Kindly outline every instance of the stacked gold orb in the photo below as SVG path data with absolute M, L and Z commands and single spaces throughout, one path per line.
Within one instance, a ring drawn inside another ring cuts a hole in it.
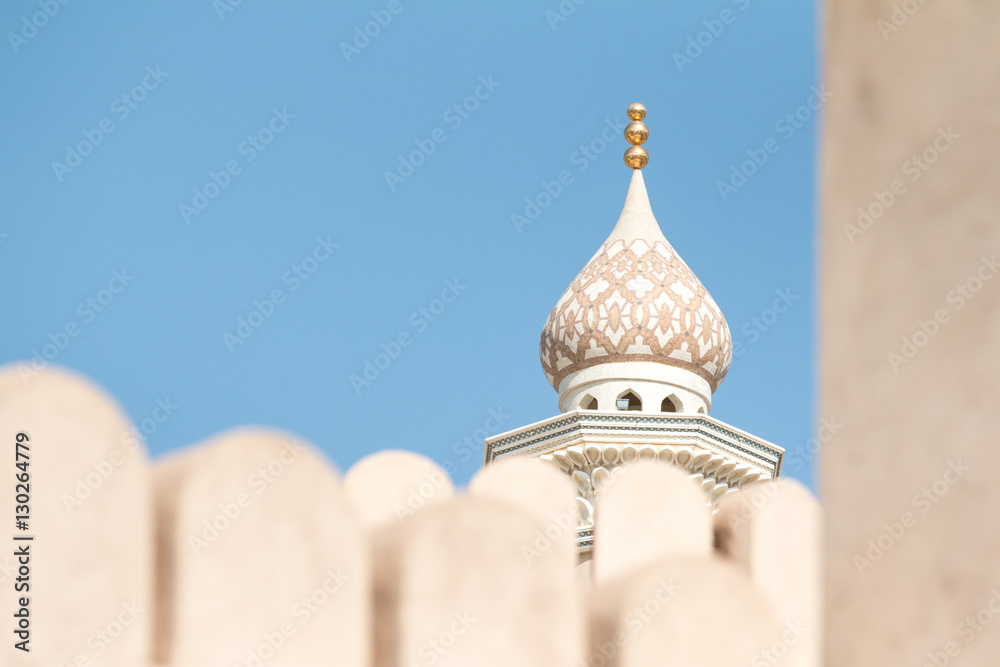
M 624 136 L 631 145 L 624 153 L 624 160 L 627 166 L 633 169 L 642 169 L 648 162 L 649 157 L 647 152 L 641 145 L 649 138 L 649 129 L 643 121 L 646 114 L 646 108 L 641 104 L 637 103 L 629 106 L 627 110 L 627 115 L 631 121 L 624 130 Z

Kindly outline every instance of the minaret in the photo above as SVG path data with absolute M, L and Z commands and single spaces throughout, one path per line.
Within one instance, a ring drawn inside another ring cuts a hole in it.
M 751 481 L 779 476 L 783 449 L 709 417 L 713 393 L 727 374 L 732 355 L 732 338 L 724 316 L 710 294 L 664 236 L 651 209 L 642 173 L 650 158 L 642 145 L 649 137 L 645 107 L 635 103 L 628 108 L 626 165 L 633 170 L 623 209 L 608 238 L 570 284 L 549 315 L 541 334 L 540 355 L 543 371 L 558 394 L 559 416 L 487 439 L 485 463 L 511 456 L 530 456 L 552 461 L 572 478 L 578 489 L 579 547 L 586 552 L 593 544 L 592 515 L 602 482 L 616 467 L 637 459 L 658 460 L 683 467 L 704 487 L 709 505 Z

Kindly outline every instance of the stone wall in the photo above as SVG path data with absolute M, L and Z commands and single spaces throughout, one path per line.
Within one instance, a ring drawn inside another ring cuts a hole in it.
M 827 664 L 831 667 L 881 665 L 992 665 L 1000 654 L 1000 542 L 995 513 L 1000 504 L 1000 490 L 991 474 L 1000 464 L 1000 411 L 997 407 L 1000 318 L 1000 280 L 996 280 L 1000 242 L 1000 4 L 992 0 L 828 0 L 825 9 L 825 85 L 832 96 L 824 109 L 819 297 L 821 393 L 818 417 L 843 425 L 822 447 L 821 488 L 826 518 Z
M 758 482 L 726 498 L 714 514 L 700 487 L 678 468 L 663 462 L 641 462 L 622 468 L 597 499 L 595 558 L 580 564 L 574 541 L 576 489 L 552 463 L 520 459 L 493 463 L 458 491 L 438 464 L 414 453 L 387 450 L 361 460 L 342 477 L 312 446 L 291 434 L 255 429 L 233 430 L 151 463 L 117 404 L 86 379 L 55 369 L 24 380 L 11 367 L 0 371 L 0 432 L 7 443 L 7 473 L 0 475 L 0 516 L 10 520 L 9 535 L 30 536 L 29 599 L 30 653 L 16 650 L 10 633 L 20 607 L 13 590 L 19 564 L 0 556 L 0 617 L 8 619 L 0 664 L 39 666 L 266 666 L 410 667 L 416 665 L 506 666 L 771 665 L 819 665 L 819 507 L 807 491 L 794 482 Z M 27 436 L 31 493 L 28 530 L 15 530 L 14 455 L 18 432 Z

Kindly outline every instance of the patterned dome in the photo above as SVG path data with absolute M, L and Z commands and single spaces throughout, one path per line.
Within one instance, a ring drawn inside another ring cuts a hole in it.
M 664 237 L 651 211 L 641 171 L 635 169 L 622 213 L 612 233 L 563 294 L 548 317 L 541 335 L 540 358 L 546 376 L 557 392 L 563 379 L 572 373 L 599 364 L 618 362 L 654 362 L 691 371 L 706 380 L 714 392 L 727 374 L 732 354 L 732 337 L 724 316 L 706 289 Z

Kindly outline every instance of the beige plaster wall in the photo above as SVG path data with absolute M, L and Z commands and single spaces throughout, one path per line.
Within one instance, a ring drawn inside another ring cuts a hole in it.
M 833 95 L 825 109 L 822 149 L 819 307 L 821 387 L 818 416 L 844 423 L 842 430 L 822 448 L 822 495 L 826 516 L 827 665 L 852 665 L 995 664 L 1000 646 L 1000 613 L 1000 522 L 1000 493 L 992 472 L 1000 465 L 998 390 L 1000 315 L 996 258 L 1000 248 L 1000 5 L 994 0 L 831 0 L 825 4 L 825 85 Z

